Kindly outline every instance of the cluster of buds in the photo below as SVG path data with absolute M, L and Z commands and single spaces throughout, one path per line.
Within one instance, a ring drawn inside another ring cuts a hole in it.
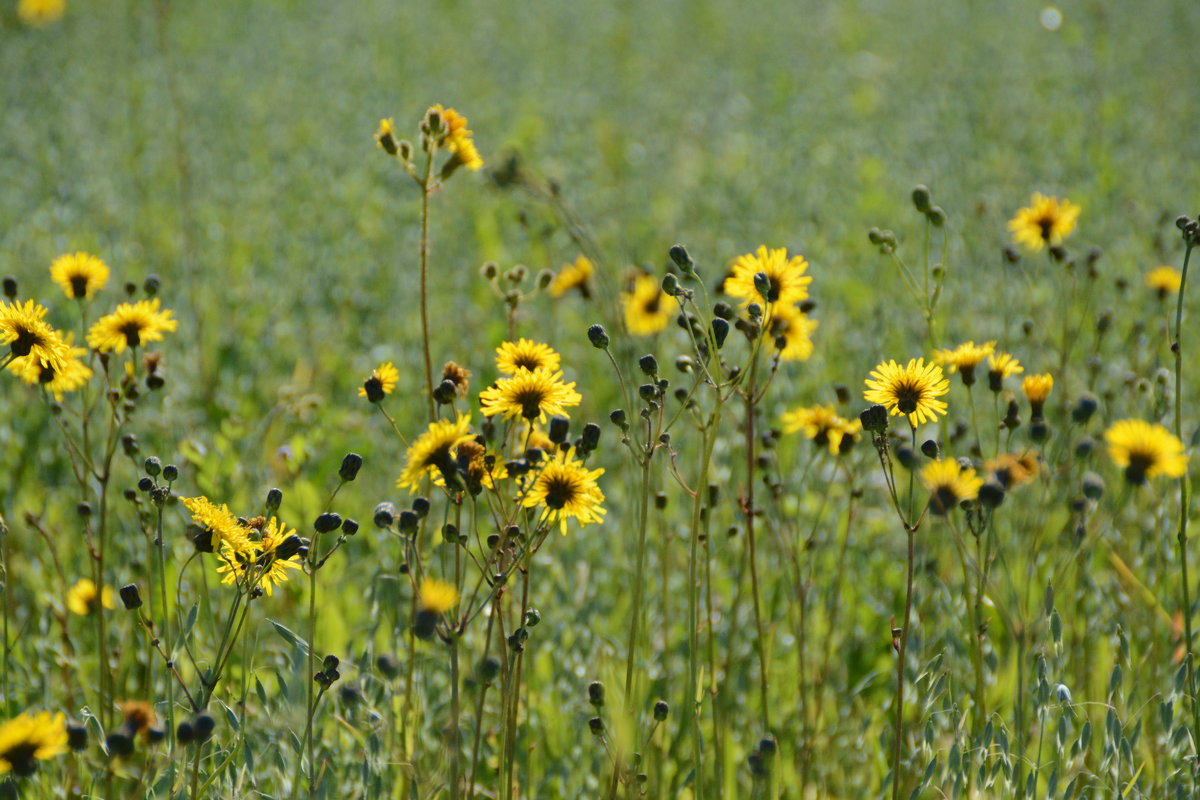
M 341 677 L 338 668 L 341 662 L 337 656 L 331 654 L 326 656 L 323 661 L 323 669 L 314 675 L 314 681 L 324 689 L 327 689 Z
M 1181 232 L 1185 245 L 1189 248 L 1200 245 L 1200 213 L 1194 217 L 1190 217 L 1186 215 L 1182 215 L 1177 218 L 1175 222 L 1177 227 Z

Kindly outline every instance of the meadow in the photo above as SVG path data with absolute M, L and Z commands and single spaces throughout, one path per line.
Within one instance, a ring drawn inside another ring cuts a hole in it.
M 0 276 L 0 631 L 0 796 L 115 798 L 893 798 L 1192 798 L 1200 795 L 1200 702 L 1194 660 L 1198 559 L 1189 453 L 1200 438 L 1193 251 L 1200 242 L 1200 53 L 1195 3 L 751 2 L 382 3 L 6 0 L 0 8 Z

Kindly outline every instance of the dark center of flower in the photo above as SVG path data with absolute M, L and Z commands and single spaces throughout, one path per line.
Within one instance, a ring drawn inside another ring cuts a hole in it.
M 574 482 L 564 477 L 551 477 L 546 480 L 545 504 L 552 509 L 561 509 L 574 498 L 577 492 L 577 488 Z
M 768 274 L 768 282 L 769 288 L 765 299 L 769 302 L 776 302 L 780 297 L 782 289 L 782 284 L 778 277 L 773 275 Z
M 15 774 L 21 777 L 28 777 L 36 771 L 37 765 L 34 755 L 38 747 L 38 743 L 26 741 L 15 744 L 0 755 L 0 757 L 10 763 Z
M 1036 221 L 1040 229 L 1041 236 L 1044 241 L 1049 241 L 1051 237 L 1051 234 L 1055 221 L 1051 216 L 1044 216 Z
M 18 327 L 16 339 L 11 342 L 10 347 L 12 354 L 17 357 L 22 357 L 28 355 L 32 351 L 33 347 L 44 344 L 44 337 L 35 332 L 23 327 Z
M 1148 470 L 1158 461 L 1152 453 L 1134 452 L 1129 455 L 1129 463 L 1124 472 L 1125 478 L 1133 485 L 1143 485 L 1146 481 Z
M 383 389 L 383 385 L 379 378 L 373 376 L 364 381 L 364 388 L 369 402 L 378 403 L 384 399 L 385 393 Z
M 661 294 L 656 292 L 652 298 L 645 304 L 644 309 L 647 314 L 654 314 L 658 312 L 660 308 Z
M 541 406 L 545 399 L 544 394 L 541 390 L 536 387 L 517 393 L 513 400 L 522 407 L 522 416 L 527 419 L 531 420 L 540 417 L 542 412 Z
M 42 366 L 38 378 L 39 384 L 49 384 L 55 379 L 56 375 L 55 371 L 52 367 L 46 366 Z
M 140 335 L 142 328 L 138 322 L 134 321 L 128 321 L 118 331 L 125 336 L 128 346 L 132 347 L 136 347 L 140 345 Z
M 944 485 L 936 487 L 932 495 L 930 501 L 930 510 L 935 514 L 945 516 L 958 504 L 959 499 L 954 489 L 951 485 Z
M 541 366 L 540 358 L 532 354 L 520 354 L 514 360 L 514 364 L 518 367 L 532 371 Z
M 74 298 L 81 298 L 86 296 L 88 281 L 87 275 L 72 275 L 69 279 L 72 291 L 71 296 Z
M 899 384 L 894 388 L 894 393 L 898 410 L 904 414 L 910 414 L 916 411 L 922 397 L 922 392 L 919 387 L 909 384 Z

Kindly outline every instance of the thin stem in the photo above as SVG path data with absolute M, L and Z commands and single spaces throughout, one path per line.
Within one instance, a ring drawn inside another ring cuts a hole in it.
M 760 684 L 763 732 L 770 732 L 769 711 L 769 673 L 766 654 L 767 643 L 763 626 L 757 564 L 754 520 L 756 512 L 754 501 L 755 471 L 755 415 L 756 411 L 755 396 L 758 360 L 756 352 L 752 357 L 746 405 L 745 430 L 747 481 L 745 507 L 747 539 L 751 580 L 751 591 L 756 630 L 756 649 L 759 662 L 761 679 Z
M 905 610 L 897 661 L 897 690 L 894 732 L 894 747 L 892 775 L 892 799 L 898 800 L 900 794 L 903 716 L 905 675 L 904 669 L 907 646 L 910 630 L 913 588 L 915 528 L 906 524 L 907 544 Z
M 428 320 L 427 278 L 429 245 L 428 229 L 430 184 L 433 161 L 433 151 L 429 150 L 427 157 L 425 176 L 421 183 L 421 206 L 420 263 L 420 304 L 424 365 L 426 381 L 426 393 L 430 424 L 436 420 L 436 406 L 433 394 L 434 387 L 431 362 Z
M 1187 553 L 1188 527 L 1190 504 L 1190 487 L 1189 472 L 1185 462 L 1185 470 L 1180 479 L 1180 516 L 1178 536 L 1178 546 L 1180 558 L 1180 577 L 1183 608 L 1182 613 L 1185 632 L 1185 657 L 1193 722 L 1192 736 L 1193 742 L 1200 733 L 1200 699 L 1197 695 L 1192 651 L 1193 635 Z M 1182 322 L 1186 280 L 1192 247 L 1190 243 L 1186 250 L 1181 275 L 1181 280 L 1177 300 L 1173 349 L 1175 360 L 1174 415 L 1174 433 L 1182 442 Z

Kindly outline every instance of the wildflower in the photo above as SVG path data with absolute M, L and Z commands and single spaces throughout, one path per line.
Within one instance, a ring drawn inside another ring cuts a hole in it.
M 984 465 L 985 469 L 992 474 L 1006 491 L 1033 480 L 1039 470 L 1039 462 L 1035 452 L 1026 452 L 1021 454 L 1005 453 L 998 455 L 996 459 L 988 461 Z
M 80 359 L 88 353 L 85 349 L 72 347 L 69 335 L 64 341 L 65 348 L 63 360 L 58 368 L 45 365 L 30 355 L 15 359 L 8 364 L 7 368 L 27 383 L 33 385 L 41 385 L 54 395 L 56 401 L 61 402 L 65 393 L 75 391 L 84 386 L 93 374 L 92 369 Z
M 992 392 L 999 392 L 1002 388 L 1002 382 L 1006 378 L 1024 371 L 1018 360 L 1009 353 L 996 351 L 988 354 L 989 372 L 988 370 L 989 388 Z
M 223 575 L 222 584 L 237 584 L 246 588 L 262 588 L 269 597 L 273 594 L 273 587 L 286 581 L 289 576 L 288 570 L 300 569 L 297 547 L 289 547 L 289 540 L 299 539 L 295 531 L 273 517 L 263 524 L 261 516 L 258 521 L 261 526 L 258 530 L 261 537 L 258 541 L 251 540 L 248 546 L 240 549 L 229 542 L 223 542 L 220 554 L 221 564 L 216 570 Z
M 938 461 L 932 461 L 922 468 L 920 475 L 922 482 L 931 493 L 929 504 L 932 513 L 944 516 L 962 502 L 975 499 L 984 480 L 976 476 L 975 469 L 963 469 L 957 460 L 946 459 Z
M 752 303 L 790 305 L 808 298 L 808 286 L 813 278 L 805 274 L 808 265 L 803 256 L 795 255 L 789 259 L 786 248 L 769 250 L 765 245 L 760 245 L 755 253 L 741 255 L 735 260 L 729 277 L 724 281 L 723 292 L 731 296 L 743 299 L 742 307 Z M 765 295 L 755 286 L 755 276 L 760 273 L 766 276 L 768 289 Z
M 782 415 L 783 432 L 788 433 L 799 432 L 819 447 L 828 447 L 830 453 L 835 455 L 839 453 L 843 437 L 855 435 L 861 428 L 861 421 L 857 420 L 852 423 L 838 414 L 832 405 L 815 405 L 810 407 L 801 407 Z
M 459 594 L 454 584 L 433 578 L 425 578 L 421 584 L 418 599 L 419 609 L 437 614 L 447 613 L 459 603 Z
M 1069 201 L 1034 193 L 1029 206 L 1020 209 L 1007 225 L 1017 241 L 1032 250 L 1037 251 L 1048 245 L 1059 245 L 1074 229 L 1080 210 L 1079 206 Z
M 67 346 L 57 332 L 43 319 L 49 310 L 31 300 L 24 303 L 0 303 L 0 345 L 8 344 L 12 355 L 17 358 L 28 357 L 42 365 L 60 370 L 67 355 Z
M 975 369 L 985 356 L 990 356 L 994 353 L 995 341 L 991 341 L 977 346 L 973 341 L 968 341 L 951 350 L 934 350 L 934 360 L 948 367 L 947 371 L 951 373 L 956 371 L 960 372 L 964 385 L 969 387 L 975 383 Z
M 41 27 L 61 20 L 65 12 L 65 0 L 19 0 L 18 7 L 18 15 L 23 22 L 33 27 Z
M 157 723 L 157 716 L 152 705 L 148 702 L 135 700 L 126 700 L 121 706 L 123 721 L 122 726 L 131 738 L 141 733 L 147 737 L 150 731 Z
M 1188 459 L 1181 441 L 1161 425 L 1133 419 L 1115 422 L 1105 433 L 1110 455 L 1116 465 L 1124 469 L 1124 475 L 1131 484 L 1142 485 L 1149 479 L 1161 475 L 1177 478 L 1182 476 L 1187 472 Z
M 437 420 L 429 425 L 428 430 L 419 436 L 406 451 L 406 466 L 396 485 L 400 488 L 408 487 L 415 490 L 426 476 L 432 474 L 454 475 L 456 470 L 452 454 L 453 449 L 462 442 L 471 440 L 469 417 L 460 413 L 455 421 L 445 420 Z
M 427 116 L 436 112 L 441 116 L 444 134 L 439 144 L 452 154 L 453 160 L 473 171 L 480 169 L 484 164 L 472 138 L 473 132 L 466 127 L 468 119 L 452 108 L 446 108 L 438 104 L 431 107 L 427 112 Z
M 85 616 L 89 615 L 95 611 L 98 603 L 107 609 L 116 609 L 112 587 L 104 586 L 102 590 L 98 590 L 94 581 L 88 578 L 83 578 L 78 581 L 68 590 L 66 602 L 69 610 L 76 615 Z
M 248 552 L 251 546 L 248 531 L 229 510 L 226 505 L 216 506 L 203 496 L 182 499 L 182 503 L 191 514 L 194 521 L 205 529 L 211 535 L 211 544 L 210 551 L 224 551 L 226 546 L 237 552 Z
M 383 363 L 375 369 L 359 389 L 358 396 L 367 398 L 371 403 L 377 403 L 394 390 L 399 378 L 399 372 L 390 361 Z
M 1182 285 L 1182 273 L 1173 267 L 1169 266 L 1159 266 L 1148 271 L 1145 276 L 1145 280 L 1147 287 L 1156 291 L 1161 300 L 1169 294 L 1178 293 Z
M 531 371 L 520 371 L 510 377 L 502 378 L 481 393 L 480 399 L 484 415 L 490 417 L 500 414 L 510 418 L 521 417 L 527 420 L 545 422 L 548 416 L 557 414 L 566 415 L 565 407 L 579 405 L 583 399 L 575 389 L 575 382 L 564 383 L 562 371 L 553 372 L 543 368 Z
M 395 136 L 394 129 L 394 120 L 390 118 L 381 119 L 375 137 L 378 146 L 385 151 L 388 155 L 395 156 L 398 152 L 398 142 Z
M 780 358 L 785 361 L 803 361 L 811 357 L 814 348 L 811 336 L 818 326 L 818 321 L 810 318 L 794 305 L 777 304 L 773 308 L 769 319 L 768 328 L 769 335 L 779 344 L 783 345 L 780 349 Z
M 892 415 L 906 415 L 913 426 L 922 424 L 926 421 L 935 421 L 938 415 L 946 415 L 948 405 L 937 398 L 949 392 L 949 381 L 944 378 L 941 367 L 935 364 L 925 364 L 923 359 L 912 359 L 903 367 L 893 360 L 882 362 L 870 373 L 874 380 L 869 379 L 865 381 L 868 388 L 864 393 L 864 400 L 886 406 Z
M 90 347 L 101 352 L 122 352 L 127 346 L 132 348 L 151 341 L 162 341 L 164 332 L 173 332 L 178 328 L 170 310 L 159 310 L 160 300 L 155 298 L 134 303 L 122 303 L 110 314 L 100 318 L 89 330 L 87 341 Z
M 485 447 L 474 439 L 469 439 L 458 444 L 454 451 L 456 465 L 460 472 L 466 476 L 468 488 L 474 494 L 481 488 L 495 489 L 495 481 L 507 478 L 508 472 L 505 463 L 487 454 Z M 434 475 L 434 485 L 444 486 L 445 482 L 440 472 Z
M 1047 373 L 1026 376 L 1022 383 L 1022 389 L 1031 406 L 1032 417 L 1037 418 L 1042 416 L 1044 405 L 1053 388 L 1053 376 Z
M 99 257 L 83 252 L 61 255 L 51 263 L 50 272 L 52 280 L 60 286 L 69 298 L 91 298 L 95 292 L 107 283 L 110 273 L 108 266 Z
M 66 752 L 68 740 L 64 714 L 42 711 L 35 714 L 25 712 L 0 725 L 0 775 L 12 771 L 16 776 L 27 777 L 33 774 L 37 766 L 36 761 L 49 759 Z
M 548 345 L 522 338 L 514 342 L 506 341 L 496 348 L 497 368 L 502 374 L 511 375 L 523 370 L 530 371 L 541 369 L 552 371 L 558 370 L 560 365 L 560 356 Z
M 643 273 L 634 280 L 631 291 L 621 293 L 620 297 L 624 310 L 625 325 L 631 334 L 644 336 L 656 334 L 666 328 L 670 321 L 674 303 L 669 302 L 668 297 L 661 289 L 660 283 L 651 275 Z
M 604 469 L 588 470 L 583 463 L 575 458 L 575 449 L 559 452 L 543 466 L 536 476 L 523 502 L 524 507 L 534 507 L 540 505 L 545 507 L 541 520 L 545 522 L 559 521 L 561 533 L 566 534 L 567 517 L 574 517 L 582 524 L 602 522 L 606 511 L 601 505 L 605 497 L 596 482 L 597 478 L 604 473 Z
M 454 386 L 455 394 L 460 397 L 465 397 L 469 391 L 469 382 L 472 374 L 471 371 L 453 361 L 449 361 L 444 364 L 442 374 L 442 383 L 448 382 Z
M 577 290 L 586 299 L 591 298 L 591 281 L 594 270 L 592 262 L 585 255 L 580 255 L 574 262 L 564 266 L 555 277 L 548 290 L 551 296 L 557 298 L 562 297 L 572 290 Z

